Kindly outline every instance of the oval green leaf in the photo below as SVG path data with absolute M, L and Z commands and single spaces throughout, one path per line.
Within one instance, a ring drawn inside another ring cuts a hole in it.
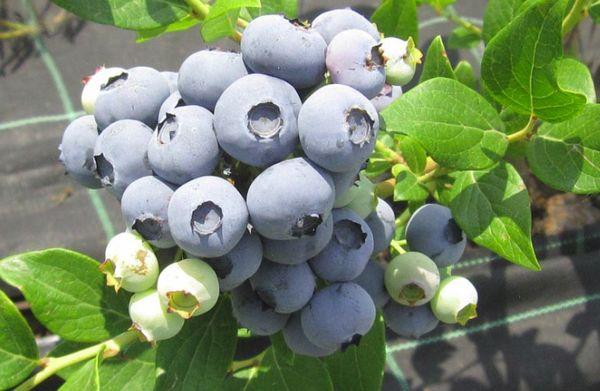
M 378 30 L 386 36 L 391 37 L 397 37 L 406 40 L 411 36 L 416 45 L 418 42 L 418 25 L 417 12 L 415 0 L 383 0 L 379 7 L 376 9 L 371 17 L 371 21 L 377 25 Z
M 529 195 L 521 177 L 512 165 L 502 162 L 491 168 L 477 171 L 462 171 L 455 173 L 455 181 L 449 193 L 450 205 L 454 219 L 470 239 L 476 243 L 495 252 L 507 260 L 524 267 L 534 270 L 541 270 L 534 252 L 531 240 L 531 215 Z
M 219 390 L 224 379 L 235 352 L 237 329 L 237 325 L 232 313 L 230 302 L 226 297 L 222 296 L 216 306 L 206 314 L 188 320 L 181 331 L 173 338 L 159 342 L 156 354 L 156 364 L 158 376 L 156 382 L 156 389 L 181 390 L 196 389 L 201 385 L 203 390 Z
M 84 19 L 103 24 L 113 25 L 120 28 L 132 30 L 143 30 L 152 29 L 170 24 L 183 18 L 190 15 L 190 9 L 184 0 L 101 0 L 96 1 L 84 0 L 51 0 L 56 4 L 61 7 Z
M 482 78 L 493 97 L 505 106 L 523 114 L 532 114 L 543 120 L 551 122 L 561 122 L 576 115 L 583 107 L 587 98 L 583 92 L 574 92 L 571 87 L 563 85 L 556 79 L 561 72 L 560 68 L 565 65 L 560 61 L 563 55 L 562 44 L 562 23 L 566 0 L 533 0 L 528 2 L 524 10 L 520 13 L 505 27 L 494 36 L 485 50 L 482 62 Z
M 351 391 L 380 390 L 383 378 L 385 363 L 385 327 L 382 316 L 378 314 L 374 324 L 370 331 L 361 340 L 358 346 L 351 346 L 344 352 L 338 352 L 325 358 L 324 360 L 334 385 L 335 390 Z
M 105 285 L 105 278 L 98 268 L 98 262 L 82 254 L 64 249 L 50 249 L 16 255 L 0 261 L 0 278 L 21 290 L 31 306 L 32 311 L 38 320 L 51 331 L 65 339 L 77 342 L 99 342 L 120 334 L 131 326 L 127 308 L 129 296 L 126 292 L 121 292 L 117 295 Z
M 59 388 L 59 391 L 101 391 L 101 384 L 99 376 L 99 369 L 103 359 L 102 351 L 99 351 L 94 358 L 88 361 L 69 377 L 65 383 Z
M 382 112 L 388 132 L 394 132 L 406 134 L 417 140 L 437 163 L 448 168 L 463 169 L 482 169 L 492 165 L 504 156 L 508 143 L 504 133 L 504 125 L 495 109 L 479 94 L 456 80 L 444 78 L 434 78 L 419 85 L 403 95 Z
M 520 7 L 524 2 L 526 0 L 489 0 L 484 13 L 483 24 L 483 38 L 486 43 L 490 41 L 498 32 L 512 21 L 516 16 Z
M 36 367 L 38 363 L 38 351 L 32 331 L 24 318 L 11 300 L 0 289 L 0 389 L 8 389 L 22 382 Z
M 580 115 L 567 121 L 556 124 L 544 123 L 528 144 L 527 157 L 530 168 L 537 177 L 548 185 L 558 190 L 580 194 L 590 194 L 600 192 L 600 105 L 594 104 L 588 104 Z
M 451 65 L 448 58 L 441 36 L 437 35 L 432 41 L 427 51 L 420 79 L 420 83 L 433 78 L 440 77 L 455 79 L 455 76 Z

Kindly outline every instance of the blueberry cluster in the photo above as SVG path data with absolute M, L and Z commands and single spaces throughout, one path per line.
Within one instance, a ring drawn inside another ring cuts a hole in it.
M 439 288 L 438 266 L 463 252 L 450 236 L 434 236 L 428 231 L 433 220 L 425 210 L 414 217 L 408 239 L 415 249 L 434 258 L 434 262 L 422 255 L 407 263 L 393 260 L 385 273 L 371 258 L 388 247 L 394 235 L 395 219 L 391 206 L 374 196 L 374 186 L 360 171 L 375 146 L 379 125 L 379 112 L 401 94 L 401 86 L 411 80 L 421 54 L 410 41 L 381 37 L 373 24 L 350 9 L 325 12 L 310 25 L 275 15 L 260 16 L 249 23 L 241 42 L 241 53 L 204 49 L 186 58 L 177 73 L 157 71 L 149 67 L 102 68 L 86 82 L 81 101 L 88 114 L 74 121 L 66 128 L 60 148 L 61 160 L 71 176 L 87 188 L 105 188 L 119 200 L 127 231 L 110 240 L 102 267 L 109 285 L 131 291 L 130 314 L 135 326 L 150 342 L 175 336 L 186 319 L 208 312 L 215 304 L 220 292 L 231 292 L 233 312 L 240 324 L 258 335 L 270 335 L 281 330 L 289 347 L 300 355 L 325 356 L 356 342 L 373 326 L 377 308 L 386 305 L 389 291 L 397 302 L 413 306 L 428 301 Z M 385 308 L 388 324 L 406 324 L 415 310 L 388 304 Z M 154 249 L 178 247 L 184 256 L 160 270 Z

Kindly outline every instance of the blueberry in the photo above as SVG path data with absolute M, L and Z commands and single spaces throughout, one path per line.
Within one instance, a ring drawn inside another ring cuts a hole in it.
M 81 100 L 82 106 L 86 113 L 90 114 L 94 114 L 96 101 L 101 89 L 108 81 L 111 78 L 119 75 L 125 71 L 125 69 L 117 67 L 113 67 L 107 68 L 103 67 L 99 67 L 94 74 L 84 79 L 85 86 L 82 91 Z
M 154 246 L 160 248 L 169 248 L 175 246 L 169 230 L 167 212 L 169 203 L 175 188 L 172 184 L 167 183 L 154 176 L 148 176 L 137 179 L 129 185 L 125 191 L 121 200 L 121 209 L 123 217 L 128 228 L 136 231 L 146 240 Z
M 349 281 L 359 276 L 364 269 L 373 251 L 373 236 L 371 231 L 367 224 L 354 212 L 348 209 L 334 209 L 332 213 L 334 226 L 332 238 L 324 249 L 320 253 L 310 260 L 310 265 L 317 276 L 328 281 Z
M 342 207 L 347 205 L 351 200 L 349 197 L 343 197 L 348 190 L 359 180 L 359 173 L 362 168 L 362 164 L 357 167 L 351 170 L 342 172 L 331 172 L 332 180 L 333 178 L 336 197 L 334 207 Z M 337 205 L 339 201 L 340 205 Z
M 381 308 L 387 304 L 390 298 L 385 287 L 384 278 L 385 268 L 380 264 L 374 260 L 370 260 L 367 264 L 362 273 L 351 282 L 353 282 L 361 286 L 371 297 L 375 305 L 379 308 Z
M 199 177 L 209 175 L 213 172 L 219 161 L 219 146 L 213 130 L 213 115 L 207 110 L 199 106 L 186 106 L 176 108 L 170 111 L 158 125 L 148 145 L 148 156 L 150 165 L 156 174 L 168 181 L 177 184 L 182 184 Z
M 241 55 L 237 53 L 214 50 L 202 50 L 191 55 L 185 59 L 180 68 L 178 82 L 178 88 L 183 98 L 188 104 L 201 106 L 213 111 L 217 101 L 225 89 L 238 79 L 248 74 Z
M 243 236 L 248 222 L 248 212 L 243 198 L 234 186 L 224 179 L 212 176 L 205 176 L 191 181 L 178 188 L 173 195 L 168 210 L 168 219 L 171 233 L 176 243 L 183 249 L 191 254 L 202 257 L 219 257 L 231 251 Z
M 458 226 L 452 216 L 450 209 L 444 206 L 437 204 L 426 204 L 415 211 L 409 220 L 406 227 L 406 238 L 409 248 L 413 251 L 420 252 L 430 257 L 440 268 L 452 265 L 459 261 L 464 251 L 466 244 L 466 236 Z
M 246 231 L 243 237 L 231 251 L 221 257 L 215 258 L 208 258 L 204 260 L 211 265 L 219 278 L 220 291 L 230 291 L 239 286 L 249 278 L 255 274 L 259 267 L 263 258 L 263 247 L 260 239 L 257 233 Z
M 289 317 L 289 314 L 281 314 L 276 312 L 261 300 L 253 290 L 248 281 L 232 291 L 231 295 L 233 314 L 241 326 L 248 329 L 254 334 L 262 336 L 271 335 L 276 333 L 284 328 Z
M 175 91 L 163 102 L 160 108 L 158 116 L 158 123 L 162 122 L 166 117 L 166 113 L 171 113 L 174 109 L 179 107 L 186 106 L 185 102 L 178 91 Z
M 355 29 L 361 30 L 367 33 L 376 40 L 379 40 L 380 35 L 375 26 L 367 19 L 358 13 L 349 8 L 342 9 L 337 9 L 325 12 L 316 17 L 312 23 L 312 27 L 319 32 L 328 45 L 334 37 L 345 30 Z
M 312 357 L 321 357 L 333 354 L 338 349 L 334 348 L 325 349 L 317 346 L 310 341 L 306 336 L 302 328 L 301 319 L 301 312 L 297 312 L 292 314 L 285 327 L 282 333 L 285 341 L 287 345 L 294 353 Z
M 377 95 L 371 99 L 371 102 L 379 113 L 382 111 L 402 95 L 402 87 L 398 86 L 394 86 L 387 84 L 385 84 L 381 91 Z
M 344 31 L 336 35 L 329 44 L 327 48 L 326 59 L 326 64 L 333 83 L 347 85 L 357 90 L 370 99 L 376 96 L 384 86 L 386 78 L 384 65 L 384 61 L 379 50 L 378 42 L 366 32 L 354 29 Z
M 409 306 L 417 306 L 422 305 L 430 301 L 433 297 L 438 289 L 440 281 L 439 271 L 435 263 L 425 255 L 417 252 L 408 252 L 395 257 L 388 265 L 385 272 L 385 286 L 391 298 L 401 304 Z
M 94 113 L 96 121 L 100 129 L 104 129 L 112 123 L 124 119 L 131 119 L 140 121 L 151 127 L 156 125 L 160 107 L 170 94 L 168 83 L 158 71 L 148 67 L 135 67 L 123 72 L 116 76 L 110 78 L 107 83 L 103 85 L 98 96 Z
M 141 122 L 134 120 L 120 120 L 110 125 L 99 135 L 94 148 L 94 157 L 97 173 L 103 185 L 118 198 L 121 198 L 127 186 L 137 179 L 146 176 L 153 175 L 148 162 L 147 150 L 149 141 L 152 135 L 152 130 Z
M 275 240 L 263 238 L 264 250 L 264 254 L 266 258 L 274 262 L 291 265 L 298 264 L 306 261 L 313 257 L 322 251 L 324 247 L 328 244 L 332 236 L 333 230 L 333 218 L 331 213 L 328 218 L 324 220 L 324 222 L 318 226 L 314 235 L 306 235 L 300 238 L 288 240 Z
M 257 73 L 261 73 L 280 78 L 288 82 L 298 89 L 302 89 L 316 85 L 322 81 L 325 71 L 325 57 L 326 43 L 318 32 L 300 22 L 289 20 L 280 15 L 263 15 L 251 21 L 245 30 L 241 42 L 241 48 L 243 59 L 247 66 Z
M 177 89 L 178 73 L 176 72 L 168 71 L 164 71 L 160 73 L 167 82 L 169 87 L 169 89 L 171 94 L 177 91 L 178 87 Z
M 478 296 L 477 291 L 473 285 L 468 279 L 458 276 L 452 276 L 443 280 L 440 284 L 439 288 L 431 302 L 431 308 L 436 318 L 445 323 L 451 324 L 458 323 L 464 326 L 468 321 L 477 317 L 476 309 L 478 301 Z
M 371 328 L 375 320 L 376 308 L 369 294 L 357 284 L 348 282 L 332 284 L 318 291 L 302 311 L 301 316 L 302 329 L 310 342 L 324 349 L 335 349 L 339 348 L 343 350 L 350 345 L 358 345 L 361 339 Z
M 222 95 L 216 105 L 215 112 L 214 126 L 220 146 L 234 158 L 252 166 L 265 167 L 281 161 L 293 152 L 298 143 L 297 117 L 302 103 L 297 93 L 292 86 L 282 80 L 270 76 L 258 74 L 252 74 L 235 81 Z
M 96 189 L 102 187 L 100 180 L 96 174 L 96 167 L 93 154 L 95 144 L 98 137 L 98 131 L 96 123 L 92 115 L 86 115 L 75 120 L 68 125 L 63 134 L 61 143 L 59 147 L 60 155 L 59 159 L 64 166 L 67 173 L 80 184 L 88 188 Z
M 284 265 L 264 260 L 256 273 L 249 279 L 254 290 L 264 303 L 270 306 L 278 313 L 291 313 L 302 309 L 312 297 L 316 287 L 315 278 L 310 268 L 307 263 L 303 263 L 295 265 Z
M 393 239 L 395 231 L 395 217 L 394 212 L 390 205 L 383 199 L 379 198 L 375 209 L 372 213 L 368 215 L 365 221 L 372 231 L 374 240 L 374 247 L 373 252 L 378 253 L 387 249 Z
M 371 102 L 356 90 L 344 85 L 332 84 L 320 88 L 305 101 L 299 113 L 298 122 L 299 135 L 303 150 L 310 159 L 321 166 L 333 172 L 345 172 L 354 170 L 369 157 L 374 148 L 379 125 L 379 120 L 377 112 Z
M 407 338 L 418 338 L 436 328 L 439 323 L 438 319 L 434 316 L 429 306 L 408 307 L 391 301 L 383 309 L 383 315 L 387 327 L 400 336 Z
M 280 162 L 263 171 L 250 185 L 247 196 L 248 209 L 253 226 L 262 236 L 276 240 L 286 240 L 315 235 L 318 226 L 327 219 L 331 211 L 334 199 L 333 181 L 328 173 L 305 158 L 295 158 Z

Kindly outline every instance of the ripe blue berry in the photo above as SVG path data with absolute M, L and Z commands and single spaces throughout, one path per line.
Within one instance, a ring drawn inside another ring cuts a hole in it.
M 365 221 L 372 231 L 374 240 L 374 247 L 373 252 L 378 253 L 387 249 L 393 239 L 395 231 L 395 217 L 394 212 L 390 205 L 383 199 L 379 198 L 375 211 L 368 215 Z
M 371 297 L 376 307 L 381 308 L 387 304 L 390 298 L 385 286 L 384 278 L 385 268 L 375 260 L 371 260 L 367 264 L 362 273 L 352 281 L 362 287 Z
M 97 125 L 92 115 L 86 115 L 71 122 L 64 132 L 61 143 L 59 147 L 60 155 L 59 159 L 64 166 L 67 173 L 83 186 L 94 189 L 101 188 L 102 184 L 96 173 L 96 166 L 93 154 L 94 149 L 98 136 L 98 132 Z
M 343 31 L 354 29 L 362 30 L 370 35 L 374 40 L 379 40 L 380 35 L 375 26 L 367 19 L 363 16 L 349 8 L 342 9 L 337 9 L 325 12 L 316 17 L 312 23 L 312 27 L 319 32 L 328 45 L 333 38 Z
M 424 306 L 411 307 L 399 304 L 391 300 L 383 309 L 384 320 L 388 328 L 400 336 L 407 338 L 418 338 L 436 328 L 439 323 L 438 319 L 434 316 L 429 306 L 423 305 Z
M 326 349 L 319 347 L 311 342 L 306 336 L 302 328 L 301 321 L 301 312 L 297 312 L 292 314 L 285 327 L 282 334 L 287 345 L 294 353 L 312 357 L 321 357 L 333 354 L 338 349 L 334 348 L 330 348 Z
M 231 296 L 233 313 L 239 324 L 248 329 L 254 334 L 264 336 L 274 334 L 283 329 L 289 319 L 289 314 L 281 314 L 276 312 L 261 300 L 253 290 L 248 281 L 232 291 Z

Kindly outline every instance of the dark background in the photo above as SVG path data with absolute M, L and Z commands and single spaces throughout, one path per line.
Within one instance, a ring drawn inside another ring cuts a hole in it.
M 596 198 L 557 194 L 528 178 L 534 206 L 536 248 L 544 270 L 535 274 L 489 256 L 487 252 L 470 248 L 456 273 L 472 278 L 480 294 L 479 317 L 465 328 L 442 326 L 420 340 L 411 342 L 388 334 L 388 359 L 384 389 L 478 390 L 482 389 L 505 390 L 600 389 L 600 238 L 600 212 Z M 101 259 L 107 238 L 123 229 L 117 202 L 106 191 L 88 191 L 67 178 L 57 159 L 61 134 L 69 120 L 81 115 L 81 79 L 99 65 L 130 67 L 140 65 L 175 71 L 186 56 L 204 47 L 196 29 L 164 36 L 144 44 L 136 44 L 134 33 L 70 18 L 44 1 L 34 1 L 48 30 L 37 39 L 23 39 L 0 42 L 0 258 L 20 252 L 51 247 L 68 247 Z M 367 1 L 301 1 L 301 14 L 310 19 L 322 9 L 350 6 L 368 15 L 378 3 Z M 597 36 L 590 40 L 590 26 L 586 23 L 581 34 L 583 59 L 596 69 L 600 44 Z M 0 1 L 0 18 L 28 20 L 28 13 L 19 0 Z M 485 1 L 458 0 L 456 7 L 463 15 L 482 18 Z M 421 30 L 421 47 L 424 52 L 428 41 L 438 33 L 446 34 L 454 27 L 448 23 L 437 23 Z M 481 50 L 449 52 L 453 63 L 459 56 L 477 65 Z M 420 21 L 430 21 L 437 16 L 429 9 L 422 9 Z M 224 41 L 215 46 L 235 48 L 233 43 Z M 17 292 L 2 285 L 6 290 L 18 299 Z

